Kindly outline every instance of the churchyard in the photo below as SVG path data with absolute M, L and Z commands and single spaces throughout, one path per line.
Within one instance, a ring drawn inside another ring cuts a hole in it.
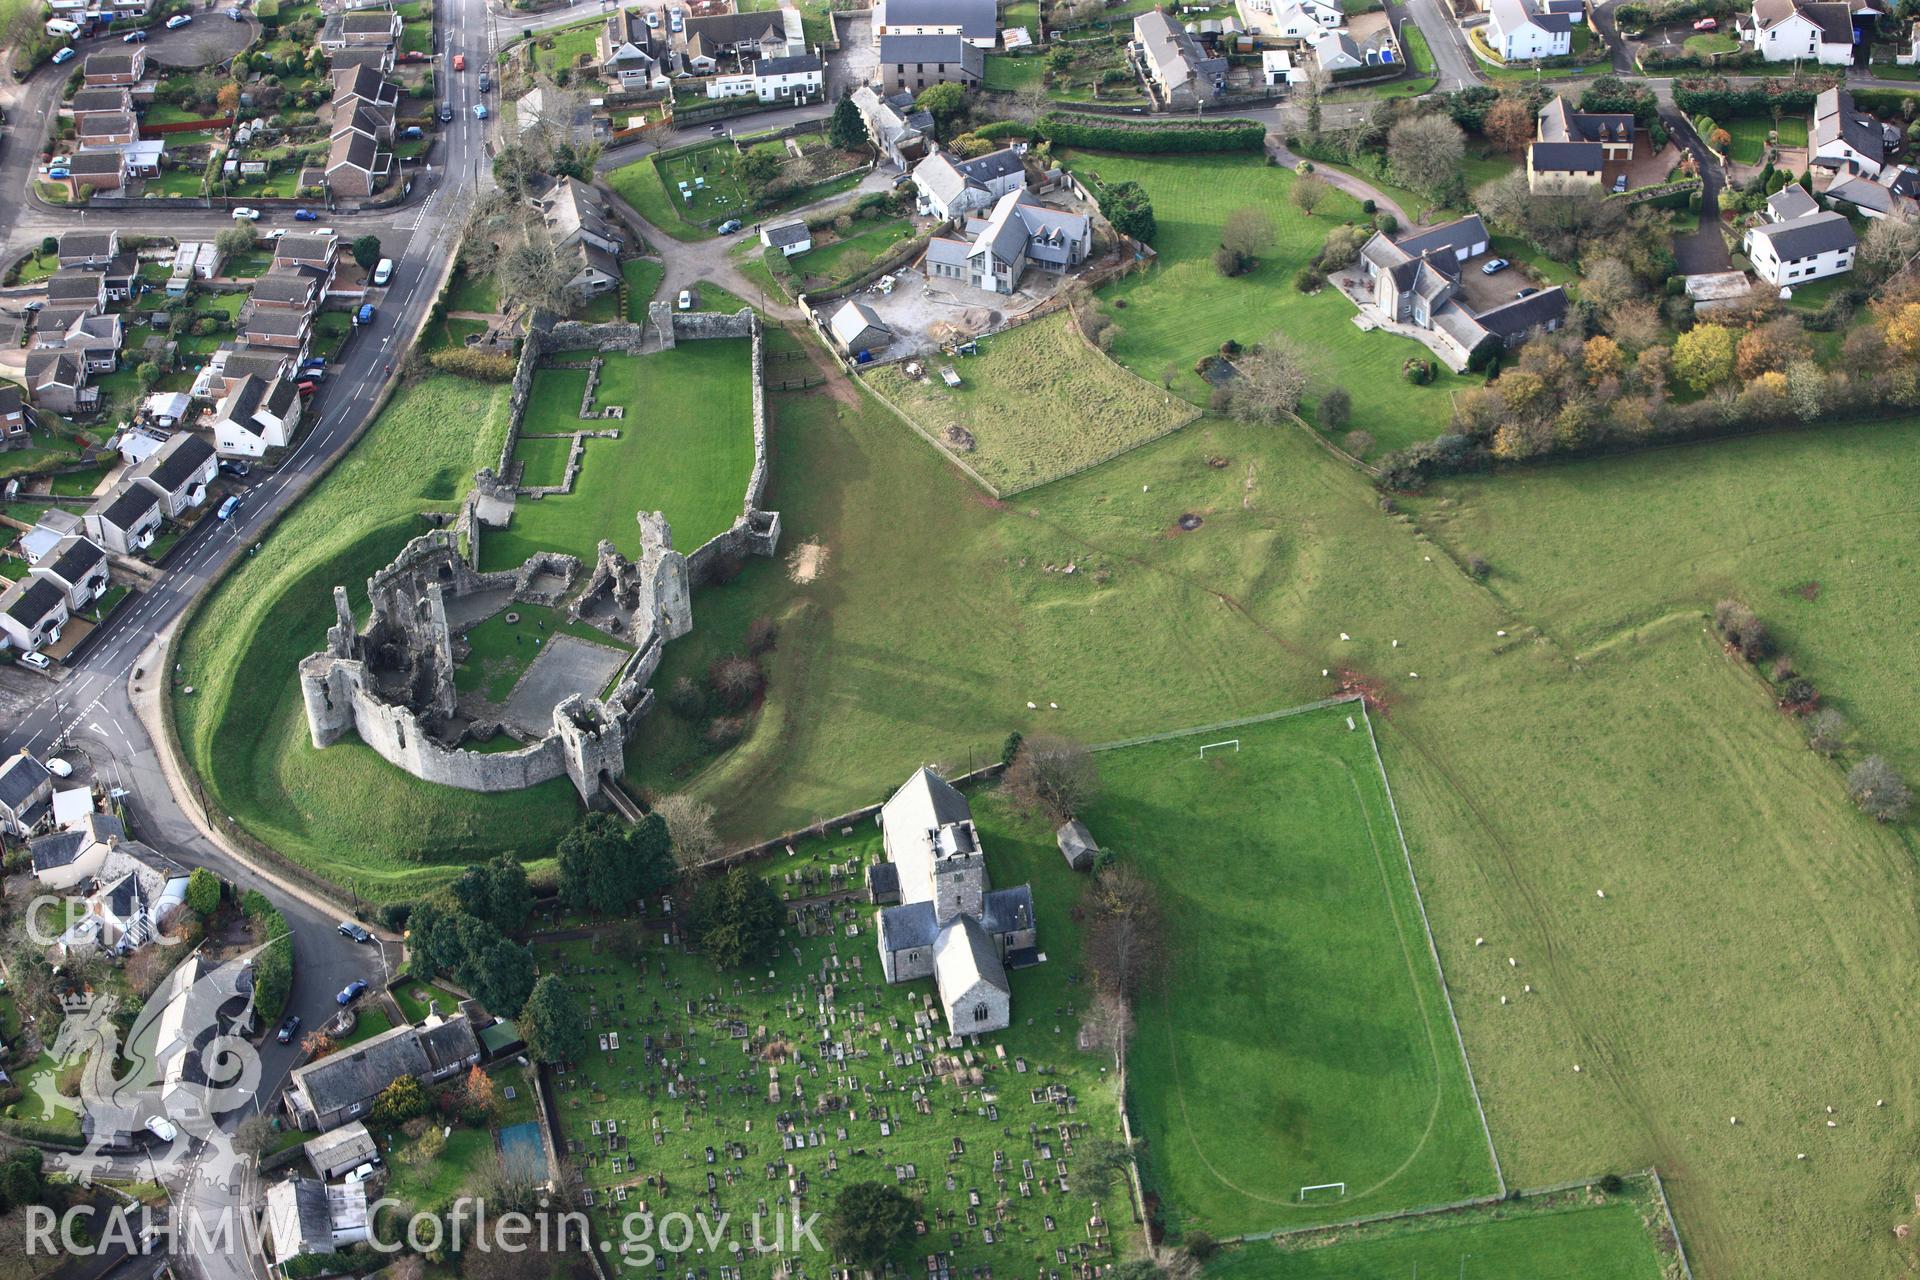
M 609 538 L 629 558 L 639 554 L 638 509 L 661 509 L 672 527 L 675 548 L 687 553 L 730 526 L 739 513 L 753 462 L 751 344 L 745 338 L 693 342 L 643 356 L 587 352 L 557 352 L 538 369 L 514 458 L 530 470 L 526 484 L 557 484 L 564 475 L 565 457 L 554 458 L 577 432 L 618 432 L 617 439 L 594 434 L 585 440 L 583 461 L 571 492 L 519 499 L 508 529 L 484 531 L 480 542 L 482 570 L 511 568 L 541 549 L 567 552 L 591 566 L 600 540 Z M 601 359 L 593 406 L 597 414 L 618 407 L 619 417 L 580 417 L 589 378 L 588 360 Z
M 951 1254 L 952 1274 L 1052 1272 L 1139 1252 L 1139 1233 L 1112 1150 L 1118 1130 L 1117 1081 L 1110 1053 L 1077 1049 L 1078 1013 L 1090 998 L 1068 914 L 1082 882 L 1061 860 L 1046 824 L 1014 816 L 996 798 L 975 793 L 975 809 L 996 884 L 1033 883 L 1045 963 L 1011 973 L 1016 1024 L 1005 1032 L 954 1045 L 942 1037 L 932 981 L 886 986 L 874 953 L 873 908 L 844 887 L 861 885 L 864 862 L 882 854 L 871 822 L 758 864 L 788 899 L 789 920 L 770 963 L 731 973 L 667 944 L 671 918 L 600 929 L 589 940 L 533 941 L 541 971 L 560 972 L 590 1006 L 594 1053 L 555 1072 L 556 1104 L 569 1150 L 585 1184 L 595 1231 L 618 1244 L 625 1214 L 730 1214 L 722 1256 L 694 1255 L 695 1266 L 733 1267 L 749 1278 L 771 1276 L 776 1258 L 753 1256 L 751 1226 L 758 1211 L 770 1240 L 777 1217 L 824 1211 L 841 1185 L 877 1179 L 919 1198 L 926 1229 L 897 1261 L 918 1269 L 923 1254 Z M 824 1274 L 830 1260 L 800 1255 L 807 1274 Z

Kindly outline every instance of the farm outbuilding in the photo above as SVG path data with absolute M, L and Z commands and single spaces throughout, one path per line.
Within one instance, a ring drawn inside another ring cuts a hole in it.
M 859 302 L 849 300 L 830 319 L 829 328 L 848 355 L 858 358 L 862 352 L 873 353 L 883 349 L 892 340 L 892 334 L 872 309 Z
M 1091 869 L 1100 851 L 1087 826 L 1080 819 L 1073 819 L 1061 825 L 1056 832 L 1057 844 L 1068 865 L 1077 872 Z

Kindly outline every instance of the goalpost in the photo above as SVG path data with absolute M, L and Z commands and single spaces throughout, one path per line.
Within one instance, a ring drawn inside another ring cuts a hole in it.
M 1315 1184 L 1304 1186 L 1299 1189 L 1299 1199 L 1302 1203 L 1306 1202 L 1310 1193 L 1331 1191 L 1335 1193 L 1333 1199 L 1340 1199 L 1345 1197 L 1347 1185 L 1343 1182 L 1332 1182 L 1324 1184 Z
M 1208 751 L 1221 748 L 1231 747 L 1236 754 L 1240 747 L 1240 740 L 1236 738 L 1202 745 L 1199 749 L 1199 758 L 1204 760 Z

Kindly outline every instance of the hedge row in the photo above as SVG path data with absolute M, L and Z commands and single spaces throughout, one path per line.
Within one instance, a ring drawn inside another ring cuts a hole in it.
M 293 955 L 289 926 L 280 911 L 263 895 L 254 889 L 243 894 L 241 905 L 256 937 L 271 939 L 255 963 L 255 1006 L 265 1023 L 278 1022 L 289 996 L 293 973 Z
M 1801 76 L 1737 85 L 1722 77 L 1690 77 L 1677 80 L 1674 85 L 1674 102 L 1688 116 L 1704 114 L 1722 119 L 1769 115 L 1776 107 L 1786 114 L 1804 114 L 1811 111 L 1818 94 L 1836 82 L 1828 79 Z
M 1050 113 L 1037 120 L 1033 130 L 1057 146 L 1117 152 L 1146 153 L 1172 153 L 1256 151 L 1263 150 L 1267 127 L 1257 121 L 1231 119 L 1171 125 L 1153 125 L 1129 122 L 1095 122 L 1084 116 Z

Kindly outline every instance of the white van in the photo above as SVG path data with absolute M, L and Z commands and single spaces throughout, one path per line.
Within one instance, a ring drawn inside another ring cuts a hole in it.
M 76 36 L 80 33 L 81 28 L 78 24 L 68 20 L 58 18 L 48 19 L 45 25 L 46 31 L 51 35 L 68 38 Z
M 377 287 L 384 286 L 389 283 L 394 268 L 394 264 L 391 258 L 382 258 L 377 264 L 372 277 L 372 284 Z

